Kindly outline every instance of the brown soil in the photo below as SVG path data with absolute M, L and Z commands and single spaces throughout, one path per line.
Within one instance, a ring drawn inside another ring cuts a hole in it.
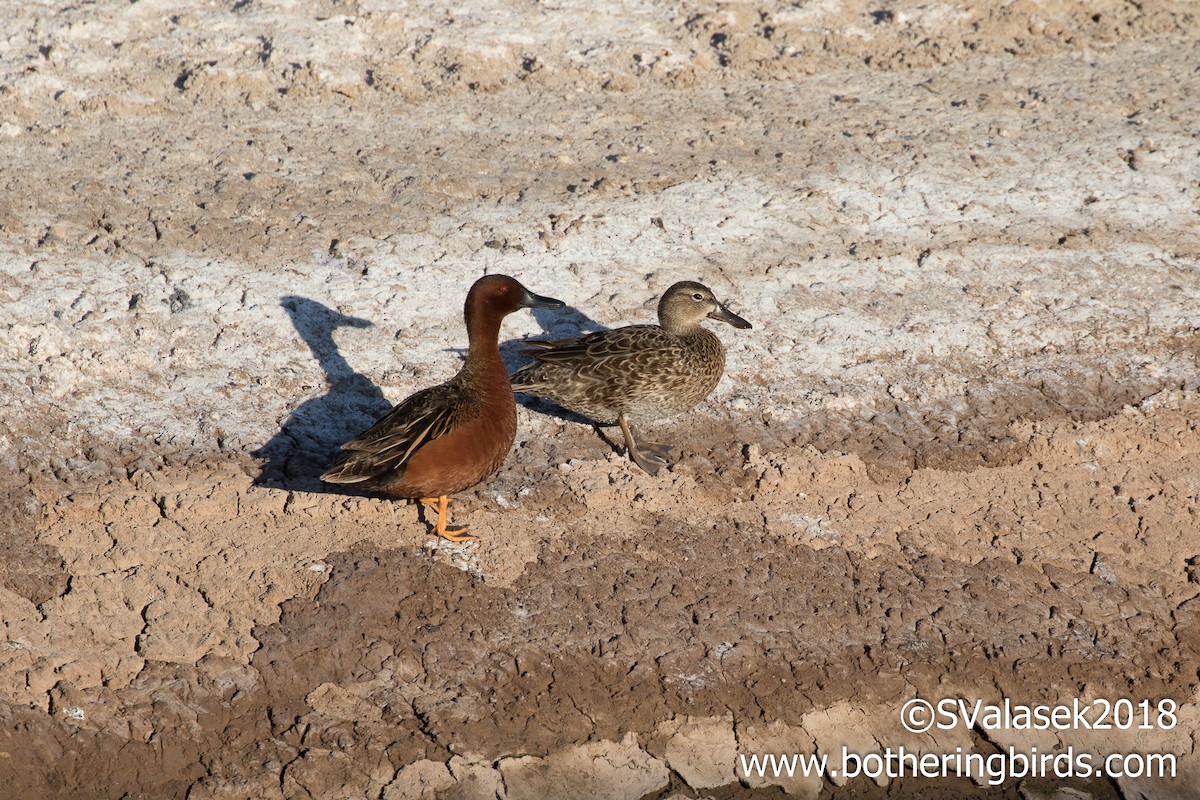
M 21 10 L 4 39 L 0 157 L 4 386 L 13 398 L 0 440 L 0 797 L 229 798 L 871 797 L 1200 798 L 1200 339 L 1197 212 L 1200 207 L 1200 53 L 1190 40 L 1198 21 L 1190 3 L 690 4 L 567 10 L 529 3 L 386 10 L 367 2 L 178 4 L 110 2 Z M 497 477 L 457 498 L 452 512 L 481 536 L 465 548 L 436 542 L 415 506 L 332 490 L 315 480 L 331 451 L 399 396 L 447 376 L 463 277 L 485 267 L 534 276 L 531 289 L 569 297 L 576 316 L 538 323 L 545 328 L 641 320 L 673 268 L 702 273 L 757 330 L 719 333 L 731 348 L 729 379 L 706 406 L 653 432 L 678 450 L 659 477 L 641 474 L 589 427 L 526 399 L 515 450 Z M 1024 778 L 994 788 L 962 779 L 757 780 L 736 771 L 736 754 L 896 747 L 993 752 L 1013 744 L 1179 755 L 1175 780 Z M 918 736 L 901 730 L 897 709 L 913 696 L 1056 704 L 1076 697 L 1174 700 L 1180 724 L 1148 733 L 997 734 L 977 728 Z

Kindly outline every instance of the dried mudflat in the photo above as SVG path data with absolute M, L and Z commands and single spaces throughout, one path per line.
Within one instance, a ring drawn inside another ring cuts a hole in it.
M 0 778 L 15 797 L 359 798 L 746 797 L 1194 797 L 1200 794 L 1200 519 L 1200 338 L 1200 58 L 1189 4 L 707 4 L 389 6 L 369 2 L 184 4 L 112 1 L 73 7 L 26 4 L 0 34 L 0 384 L 11 401 L 0 427 L 0 625 Z M 462 549 L 434 542 L 415 507 L 331 491 L 315 479 L 336 447 L 394 401 L 455 371 L 464 289 L 484 270 L 507 272 L 572 309 L 509 318 L 502 352 L 515 366 L 521 337 L 650 321 L 658 293 L 679 278 L 702 279 L 756 329 L 716 329 L 729 348 L 728 377 L 703 407 L 652 432 L 679 447 L 675 464 L 655 478 L 639 473 L 587 426 L 533 400 L 520 407 L 518 444 L 502 471 L 454 505 L 481 540 Z M 879 781 L 745 775 L 738 754 L 910 749 L 990 753 L 1009 747 L 1177 755 L 1176 778 L 1014 779 L 997 788 L 964 779 Z M 897 711 L 913 696 L 1038 704 L 1097 698 L 1170 699 L 1178 710 L 1170 730 L 904 732 Z

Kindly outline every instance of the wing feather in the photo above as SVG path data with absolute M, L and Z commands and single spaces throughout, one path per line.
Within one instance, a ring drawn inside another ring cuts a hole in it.
M 321 479 L 334 483 L 361 483 L 402 468 L 422 445 L 444 435 L 461 421 L 477 412 L 478 402 L 456 379 L 446 383 L 419 391 L 397 405 L 360 436 L 342 445 L 346 453 Z
M 539 362 L 549 364 L 589 364 L 594 365 L 657 351 L 675 351 L 679 349 L 676 339 L 657 326 L 643 325 L 596 332 L 575 339 L 565 340 L 530 340 L 524 344 L 532 346 L 523 351 L 532 356 Z

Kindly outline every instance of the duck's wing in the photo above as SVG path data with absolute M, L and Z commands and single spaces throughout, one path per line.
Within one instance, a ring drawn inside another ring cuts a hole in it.
M 419 391 L 398 404 L 361 435 L 341 446 L 347 452 L 330 470 L 321 476 L 322 480 L 333 483 L 358 483 L 400 469 L 422 445 L 445 434 L 467 419 L 477 415 L 479 403 L 458 380 L 451 381 Z
M 653 325 L 638 325 L 597 332 L 573 339 L 563 340 L 527 340 L 523 352 L 534 357 L 538 362 L 561 365 L 592 365 L 637 357 L 640 353 L 669 350 L 678 347 L 672 336 L 661 328 Z

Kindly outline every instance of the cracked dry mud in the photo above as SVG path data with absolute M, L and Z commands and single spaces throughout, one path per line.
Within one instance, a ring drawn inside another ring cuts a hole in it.
M 0 381 L 8 401 L 0 429 L 0 795 L 25 798 L 509 798 L 827 797 L 1200 798 L 1200 539 L 1196 503 L 1200 482 L 1200 58 L 1192 3 L 538 3 L 206 2 L 103 0 L 87 4 L 25 3 L 0 26 Z M 432 541 L 416 507 L 332 490 L 315 479 L 337 448 L 396 400 L 455 371 L 464 290 L 484 270 L 510 273 L 571 308 L 506 320 L 502 354 L 515 367 L 521 338 L 650 321 L 658 294 L 678 278 L 705 281 L 756 329 L 714 328 L 729 348 L 727 379 L 697 412 L 656 426 L 652 438 L 676 444 L 674 464 L 655 478 L 639 472 L 588 426 L 526 398 L 515 449 L 497 477 L 457 498 L 452 513 L 481 537 L 465 548 Z M 745 775 L 738 754 L 909 750 L 993 753 L 1009 746 L 1175 754 L 1176 778 L 846 781 Z M 1048 703 L 1095 698 L 1170 699 L 1178 724 L 1163 731 L 903 731 L 897 709 L 912 697 Z

